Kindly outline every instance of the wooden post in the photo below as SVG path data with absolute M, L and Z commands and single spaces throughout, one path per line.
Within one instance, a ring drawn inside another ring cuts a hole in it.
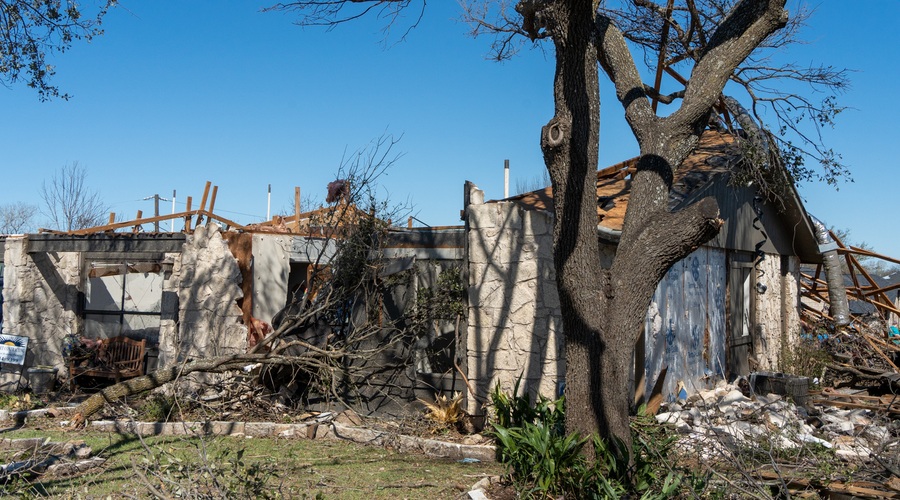
M 185 223 L 184 230 L 186 233 L 190 233 L 192 230 L 192 217 L 190 213 L 192 204 L 192 197 L 188 196 L 187 198 L 186 207 Z
M 133 228 L 133 233 L 137 233 L 140 232 L 141 227 L 141 223 L 137 223 Z M 136 219 L 135 220 L 139 221 L 142 217 L 142 211 L 138 210 L 136 215 Z
M 300 233 L 300 212 L 301 189 L 299 186 L 295 188 L 295 216 L 296 232 Z
M 213 214 L 214 212 L 214 208 L 216 200 L 218 186 L 213 186 L 212 194 L 211 197 L 209 210 L 209 214 Z

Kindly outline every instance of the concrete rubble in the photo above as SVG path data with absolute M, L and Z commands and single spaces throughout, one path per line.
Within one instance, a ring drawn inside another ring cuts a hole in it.
M 678 442 L 680 447 L 700 451 L 702 459 L 727 458 L 742 447 L 764 447 L 771 450 L 789 450 L 813 444 L 832 449 L 837 456 L 848 461 L 868 461 L 891 436 L 891 429 L 886 419 L 879 418 L 873 411 L 866 409 L 843 409 L 812 404 L 799 406 L 779 395 L 773 394 L 747 396 L 736 386 L 722 381 L 716 388 L 700 392 L 683 401 L 665 403 L 656 417 L 657 422 L 673 425 L 681 436 Z

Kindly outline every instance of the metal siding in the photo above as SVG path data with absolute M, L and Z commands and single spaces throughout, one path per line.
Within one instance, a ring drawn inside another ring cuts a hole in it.
M 703 247 L 697 250 L 671 268 L 659 285 L 652 299 L 645 322 L 646 356 L 644 362 L 646 377 L 645 386 L 646 394 L 650 394 L 663 368 L 668 367 L 666 378 L 662 386 L 662 394 L 668 401 L 677 398 L 680 382 L 688 393 L 704 388 L 715 379 L 712 374 L 725 374 L 725 251 Z
M 726 342 L 726 280 L 727 275 L 726 252 L 720 249 L 709 249 L 708 258 L 707 289 L 707 321 L 708 343 L 706 349 L 706 364 L 711 376 L 724 377 L 726 372 L 726 356 L 725 352 Z
M 743 186 L 730 186 L 726 176 L 720 176 L 679 205 L 682 206 L 708 196 L 714 197 L 718 204 L 721 217 L 725 222 L 718 234 L 705 246 L 751 252 L 761 251 L 766 253 L 786 255 L 796 255 L 805 249 L 805 244 L 809 238 L 809 230 L 803 221 L 797 222 L 795 216 L 781 212 L 771 203 L 763 201 L 757 202 L 760 209 L 759 215 L 754 208 L 755 189 Z

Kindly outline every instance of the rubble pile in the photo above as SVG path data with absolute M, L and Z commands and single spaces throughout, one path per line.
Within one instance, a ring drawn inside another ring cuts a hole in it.
M 0 461 L 0 482 L 5 482 L 16 476 L 29 478 L 42 475 L 63 476 L 77 474 L 102 465 L 106 460 L 101 457 L 92 457 L 92 449 L 81 440 L 70 441 L 62 443 L 52 441 L 48 438 L 25 438 L 21 439 L 0 439 L 0 455 L 4 460 L 13 460 L 4 464 Z
M 789 450 L 811 445 L 815 445 L 834 450 L 835 455 L 849 461 L 868 461 L 878 454 L 885 452 L 884 447 L 899 429 L 885 418 L 870 409 L 858 408 L 841 408 L 814 404 L 799 406 L 779 395 L 748 395 L 736 386 L 723 381 L 714 389 L 700 392 L 684 401 L 666 403 L 656 416 L 657 422 L 671 424 L 680 433 L 679 446 L 686 449 L 699 450 L 702 460 L 731 457 L 742 449 L 755 447 L 770 450 Z

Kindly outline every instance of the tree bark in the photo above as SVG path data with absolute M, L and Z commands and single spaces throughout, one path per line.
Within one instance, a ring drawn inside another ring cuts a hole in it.
M 220 373 L 240 369 L 246 365 L 260 362 L 268 364 L 291 364 L 297 362 L 287 357 L 262 354 L 242 354 L 195 361 L 162 369 L 155 372 L 118 383 L 106 388 L 92 395 L 78 406 L 71 425 L 76 428 L 84 425 L 87 419 L 102 409 L 107 402 L 113 402 L 122 398 L 138 394 L 152 390 L 193 372 Z
M 553 185 L 555 210 L 554 259 L 566 345 L 566 430 L 586 435 L 596 432 L 631 450 L 629 415 L 633 388 L 629 384 L 636 341 L 642 333 L 644 316 L 657 285 L 671 266 L 714 236 L 722 225 L 715 200 L 707 199 L 674 214 L 667 207 L 675 170 L 694 148 L 714 104 L 730 74 L 764 38 L 782 26 L 786 19 L 783 9 L 784 0 L 744 0 L 722 24 L 699 59 L 678 111 L 666 118 L 656 117 L 624 38 L 610 20 L 596 13 L 591 1 L 561 0 L 540 3 L 542 11 L 533 17 L 541 21 L 555 44 L 556 58 L 554 85 L 555 115 L 542 130 L 541 147 Z M 607 272 L 600 268 L 596 205 L 596 175 L 599 141 L 599 98 L 598 63 L 612 82 L 642 152 L 633 181 L 623 231 L 612 266 Z
M 567 431 L 588 435 L 600 429 L 607 430 L 609 418 L 603 411 L 611 407 L 600 404 L 601 369 L 597 362 L 605 359 L 601 333 L 603 316 L 599 313 L 603 308 L 606 274 L 597 264 L 599 256 L 599 243 L 597 239 L 596 182 L 599 136 L 599 81 L 596 65 L 597 59 L 591 1 L 560 1 L 547 6 L 542 16 L 547 21 L 556 49 L 556 68 L 554 82 L 555 115 L 542 130 L 541 146 L 553 186 L 555 211 L 554 238 L 554 260 L 565 335 Z

